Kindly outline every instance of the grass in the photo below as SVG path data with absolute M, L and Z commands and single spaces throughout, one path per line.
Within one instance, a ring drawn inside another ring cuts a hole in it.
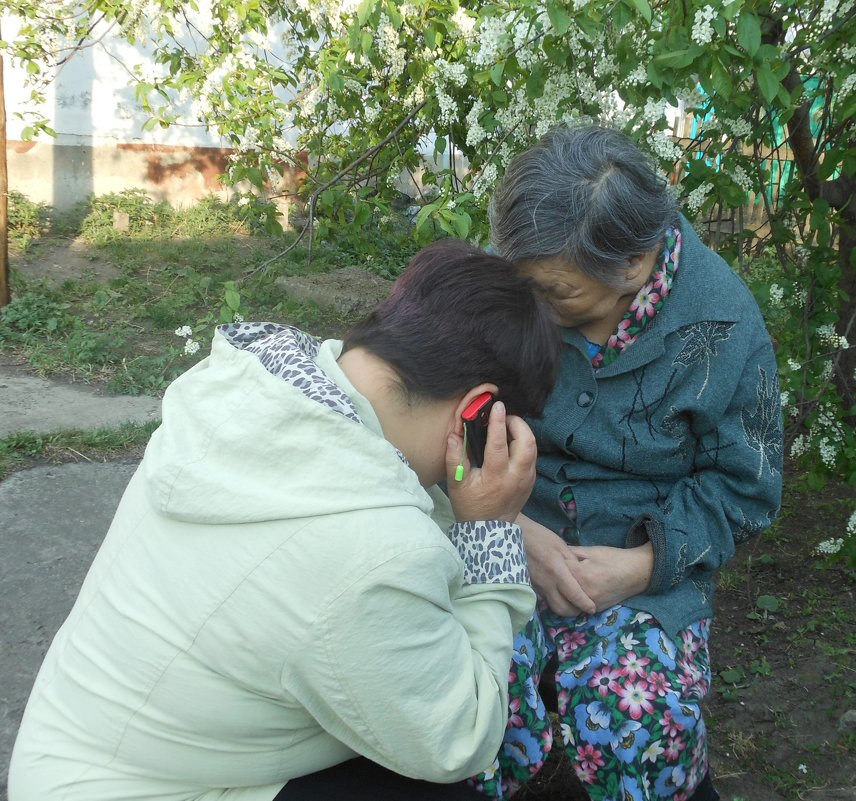
M 395 278 L 417 247 L 408 220 L 400 215 L 375 219 L 362 237 L 333 237 L 314 246 L 311 265 L 306 244 L 302 242 L 283 258 L 276 258 L 296 240 L 296 231 L 268 234 L 273 207 L 249 195 L 228 204 L 212 197 L 183 210 L 150 200 L 141 190 L 99 196 L 61 216 L 15 192 L 9 194 L 9 211 L 12 302 L 0 311 L 0 352 L 25 360 L 42 376 L 61 374 L 76 381 L 97 382 L 118 393 L 160 395 L 175 377 L 205 356 L 214 326 L 240 315 L 245 319 L 272 320 L 296 325 L 322 337 L 341 335 L 353 319 L 288 297 L 277 283 L 278 277 L 322 273 L 357 263 L 386 278 Z M 131 427 L 109 432 L 64 432 L 49 436 L 22 434 L 0 440 L 0 479 L 18 464 L 36 459 L 103 458 L 145 442 L 151 430 Z M 174 332 L 189 325 L 200 348 L 196 354 L 185 354 L 185 339 Z M 70 258 L 69 242 L 74 245 L 74 264 Z
M 152 421 L 144 424 L 126 423 L 117 427 L 92 430 L 68 430 L 45 434 L 28 432 L 16 433 L 0 439 L 0 481 L 16 466 L 35 461 L 55 463 L 71 461 L 104 461 L 108 459 L 127 455 L 135 450 L 142 450 L 159 421 Z
M 275 259 L 296 237 L 294 230 L 275 237 L 263 232 L 270 207 L 258 201 L 224 203 L 211 197 L 188 209 L 178 210 L 152 201 L 138 190 L 93 198 L 86 206 L 53 220 L 50 231 L 44 230 L 45 210 L 19 195 L 9 199 L 20 234 L 13 238 L 13 261 L 22 266 L 12 273 L 13 302 L 0 313 L 0 349 L 21 355 L 42 375 L 62 372 L 79 380 L 106 382 L 114 392 L 158 394 L 180 373 L 205 354 L 206 346 L 194 358 L 184 355 L 184 339 L 174 336 L 177 328 L 190 325 L 195 340 L 206 343 L 218 322 L 231 321 L 237 313 L 246 319 L 266 319 L 292 323 L 324 336 L 339 333 L 352 321 L 289 298 L 276 283 L 277 277 L 327 271 L 356 263 L 366 265 L 383 276 L 395 277 L 416 247 L 405 220 L 385 218 L 374 225 L 357 254 L 350 237 L 317 244 L 310 266 L 305 245 L 297 246 L 285 259 Z M 64 275 L 61 262 L 51 275 L 35 280 L 23 267 L 39 259 L 39 251 L 70 239 L 83 248 L 87 259 L 76 271 Z

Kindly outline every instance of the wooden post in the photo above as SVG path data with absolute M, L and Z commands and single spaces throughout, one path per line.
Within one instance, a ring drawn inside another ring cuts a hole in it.
M 11 300 L 11 294 L 9 277 L 8 244 L 8 185 L 6 120 L 4 82 L 3 69 L 3 59 L 0 55 L 0 307 L 7 305 Z

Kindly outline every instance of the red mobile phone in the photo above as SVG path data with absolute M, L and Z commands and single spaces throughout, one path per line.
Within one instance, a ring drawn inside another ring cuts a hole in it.
M 475 398 L 463 411 L 462 416 L 466 428 L 467 440 L 470 450 L 470 457 L 472 465 L 476 467 L 482 467 L 487 435 L 489 414 L 496 398 L 491 392 L 485 392 Z

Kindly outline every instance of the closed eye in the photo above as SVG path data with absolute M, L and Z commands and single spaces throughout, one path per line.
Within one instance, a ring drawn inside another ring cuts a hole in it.
M 578 289 L 564 285 L 550 287 L 547 291 L 547 294 L 552 298 L 560 300 L 570 299 L 576 297 L 579 293 Z

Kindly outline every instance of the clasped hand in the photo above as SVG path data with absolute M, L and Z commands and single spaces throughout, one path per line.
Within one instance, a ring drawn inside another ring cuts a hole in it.
M 555 533 L 521 514 L 517 521 L 523 529 L 529 569 L 533 587 L 538 595 L 554 613 L 565 616 L 575 616 L 582 613 L 593 613 L 610 607 L 646 590 L 653 570 L 653 551 L 650 543 L 628 549 L 603 546 L 571 546 Z
M 463 437 L 453 433 L 447 442 L 446 459 L 447 487 L 455 517 L 458 521 L 479 520 L 502 520 L 515 522 L 534 485 L 537 448 L 534 436 L 523 419 L 506 413 L 505 405 L 498 401 L 493 406 L 490 413 L 483 464 L 481 468 L 472 468 L 467 454 L 463 454 Z M 455 472 L 462 459 L 466 467 L 462 481 L 455 480 Z

